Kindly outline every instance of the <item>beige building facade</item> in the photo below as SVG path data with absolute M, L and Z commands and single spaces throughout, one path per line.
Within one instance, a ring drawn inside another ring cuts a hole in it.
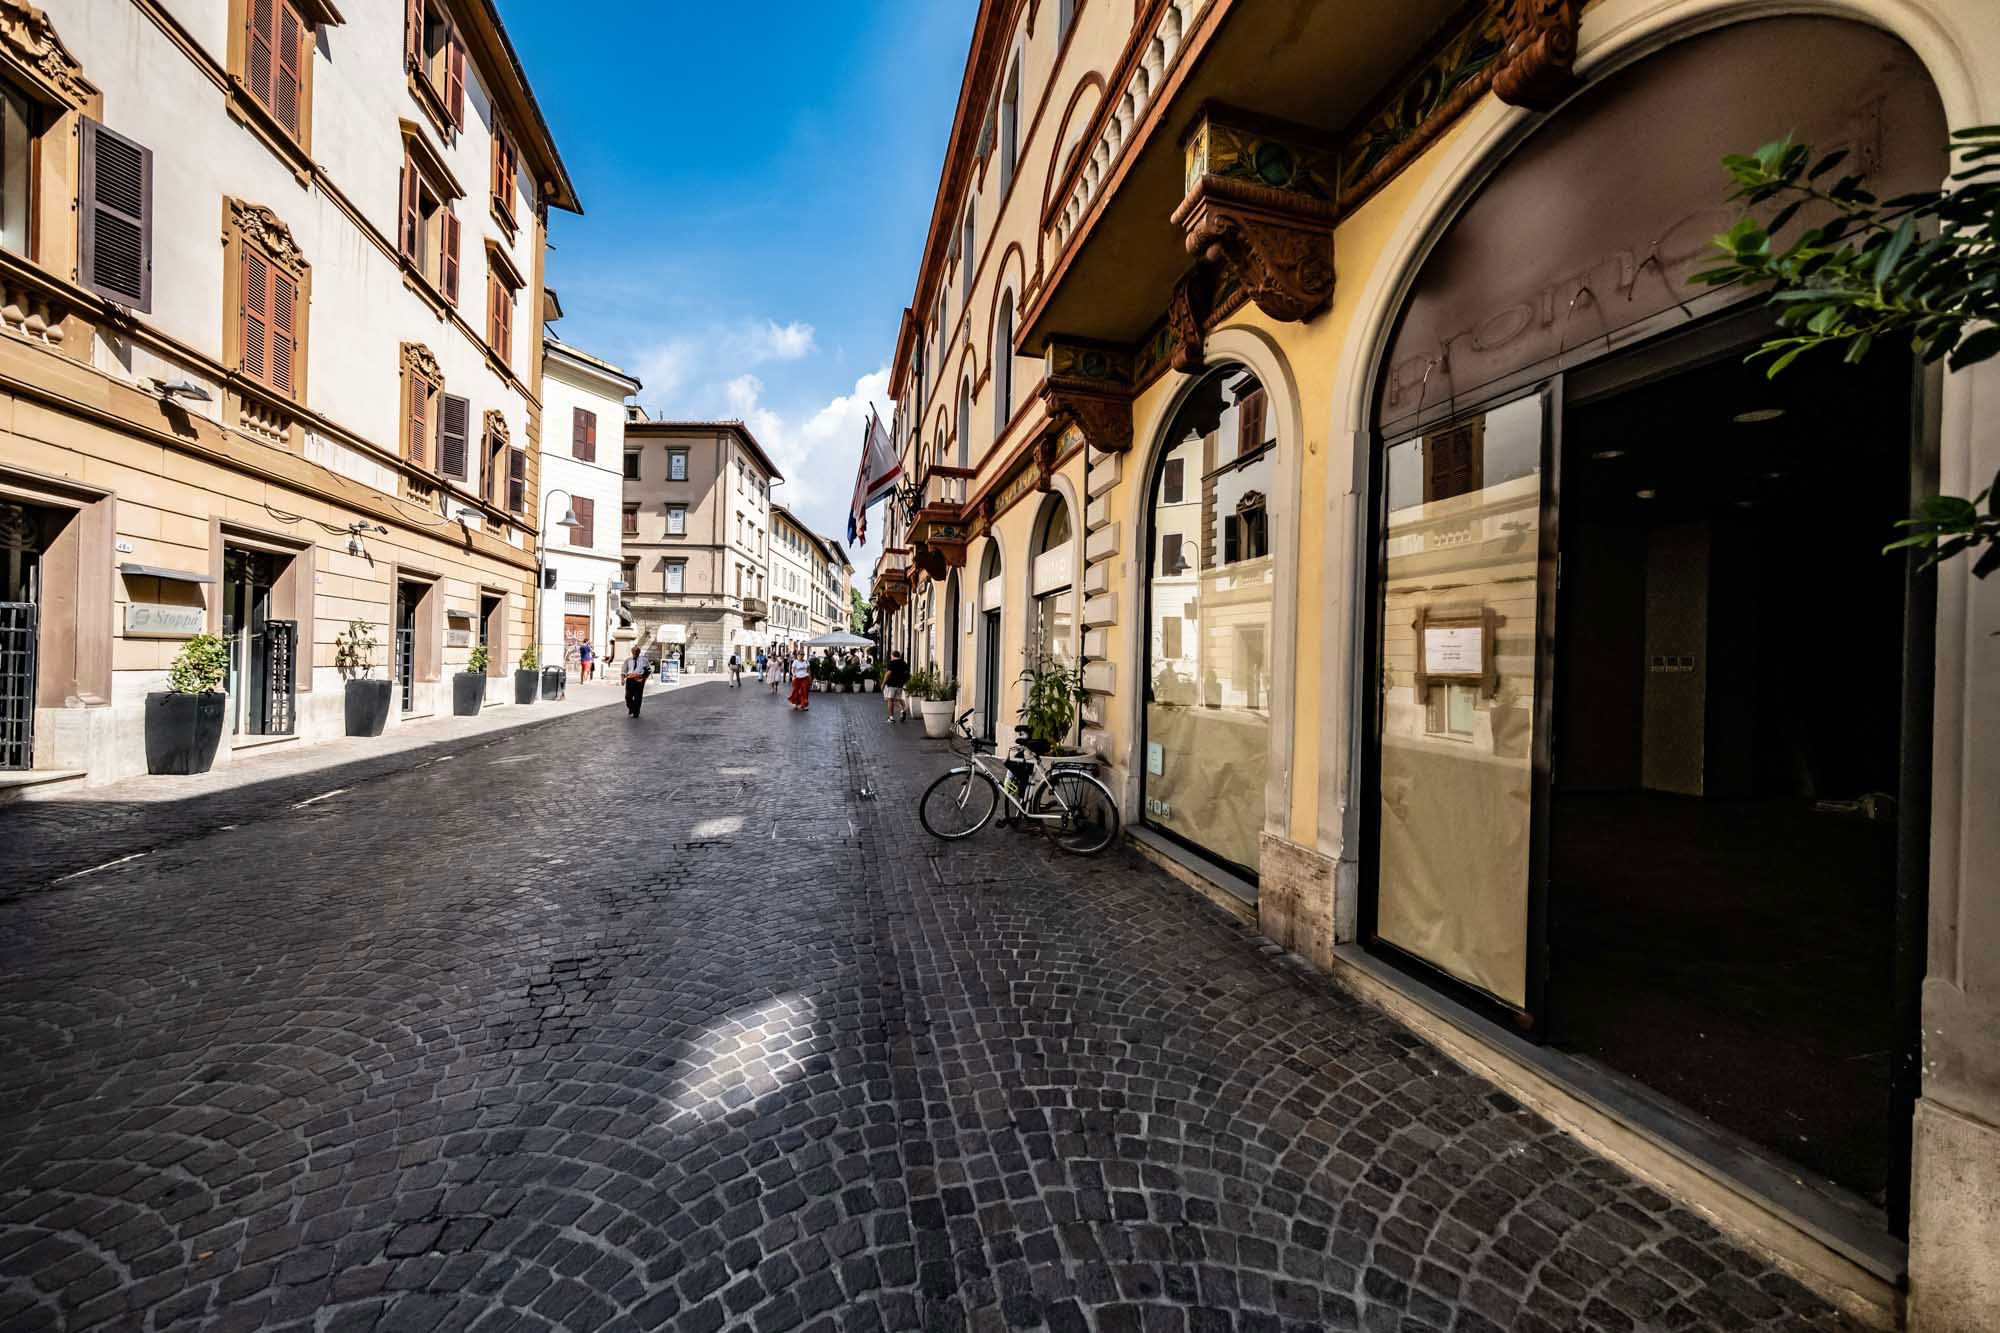
M 885 641 L 951 673 L 985 730 L 1011 735 L 1026 669 L 1048 659 L 1080 666 L 1087 693 L 1075 739 L 1095 753 L 1145 854 L 1868 1320 L 1934 1331 L 1990 1327 L 2000 1304 L 2000 829 L 2000 769 L 1977 741 L 2000 725 L 2000 594 L 1952 563 L 1931 574 L 1878 552 L 1916 496 L 1976 491 L 2000 464 L 2000 365 L 1922 374 L 1896 349 L 1849 369 L 1801 363 L 1773 381 L 1741 364 L 1773 326 L 1754 295 L 1692 282 L 1735 213 L 1719 159 L 1789 134 L 1848 150 L 1881 196 L 1943 183 L 1948 130 L 2000 120 L 2000 11 L 1974 0 L 1619 0 L 1352 8 L 1296 2 L 982 3 L 926 243 L 893 360 L 894 434 L 909 485 L 888 507 L 872 586 Z M 1788 653 L 1832 617 L 1851 648 L 1811 668 Z
M 392 726 L 451 709 L 448 677 L 481 641 L 489 646 L 494 703 L 511 698 L 499 678 L 527 639 L 536 560 L 535 455 L 541 428 L 542 259 L 548 209 L 579 206 L 512 47 L 487 4 L 418 0 L 348 12 L 321 3 L 170 5 L 141 2 L 11 8 L 0 26 L 0 77 L 8 122 L 0 258 L 0 548 L 5 550 L 1 767 L 25 783 L 63 775 L 96 782 L 145 771 L 144 703 L 192 633 L 220 633 L 229 645 L 229 753 L 240 747 L 340 736 L 344 723 L 334 640 L 358 620 L 375 627 L 374 674 L 398 680 Z
M 624 606 L 637 646 L 660 659 L 676 658 L 690 671 L 720 671 L 733 651 L 751 651 L 768 640 L 771 605 L 772 486 L 783 477 L 747 427 L 739 421 L 695 422 L 628 420 L 625 430 Z

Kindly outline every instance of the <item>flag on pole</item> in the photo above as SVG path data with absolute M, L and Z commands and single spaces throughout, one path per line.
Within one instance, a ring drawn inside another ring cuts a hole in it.
M 866 511 L 871 505 L 892 494 L 901 471 L 893 443 L 872 403 L 869 418 L 864 427 L 864 439 L 850 511 L 848 537 L 850 543 L 858 546 L 866 544 Z

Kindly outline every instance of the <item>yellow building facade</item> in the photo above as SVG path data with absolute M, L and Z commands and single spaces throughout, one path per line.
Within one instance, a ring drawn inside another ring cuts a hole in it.
M 1860 368 L 1798 367 L 1773 381 L 1741 364 L 1772 328 L 1757 296 L 1693 282 L 1735 214 L 1719 158 L 1785 136 L 1842 149 L 1880 196 L 1941 184 L 1948 130 L 2000 119 L 2000 12 L 1971 0 L 1677 0 L 1352 6 L 1219 0 L 990 0 L 980 6 L 922 262 L 894 355 L 895 437 L 907 483 L 888 510 L 873 588 L 886 643 L 950 675 L 982 731 L 1012 736 L 1027 670 L 1049 659 L 1080 669 L 1086 694 L 1074 741 L 1097 755 L 1142 853 L 1867 1318 L 1934 1330 L 1984 1327 L 2000 1300 L 2000 1165 L 2000 1118 L 2000 834 L 1990 817 L 2000 772 L 1972 740 L 2000 719 L 2000 602 L 1956 564 L 1929 574 L 1878 552 L 1916 495 L 1975 492 L 2000 464 L 1993 366 L 1945 375 L 1880 349 Z

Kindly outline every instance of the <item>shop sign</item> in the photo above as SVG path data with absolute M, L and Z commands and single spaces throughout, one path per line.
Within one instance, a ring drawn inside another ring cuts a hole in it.
M 446 645 L 456 647 L 469 645 L 471 638 L 471 630 L 464 628 L 453 628 L 446 631 Z
M 1425 674 L 1431 676 L 1475 676 L 1483 674 L 1483 626 L 1426 626 L 1424 638 Z
M 1148 742 L 1146 761 L 1148 774 L 1155 776 L 1163 776 L 1164 770 L 1164 757 L 1163 744 L 1156 742 Z
M 129 602 L 124 604 L 124 633 L 126 637 L 147 638 L 188 638 L 205 632 L 207 616 L 205 606 Z

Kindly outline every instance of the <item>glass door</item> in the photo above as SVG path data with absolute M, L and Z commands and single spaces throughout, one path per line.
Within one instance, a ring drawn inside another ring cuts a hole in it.
M 1545 467 L 1549 444 L 1547 397 L 1537 392 L 1390 444 L 1382 456 L 1376 603 L 1379 666 L 1373 911 L 1368 936 L 1527 1017 L 1537 1008 L 1531 898 L 1537 843 L 1536 711 L 1542 637 L 1553 618 L 1543 611 Z
M 227 691 L 234 735 L 262 734 L 270 703 L 270 646 L 266 633 L 276 575 L 276 557 L 268 553 L 229 545 L 225 550 L 223 594 L 223 636 L 228 646 Z

